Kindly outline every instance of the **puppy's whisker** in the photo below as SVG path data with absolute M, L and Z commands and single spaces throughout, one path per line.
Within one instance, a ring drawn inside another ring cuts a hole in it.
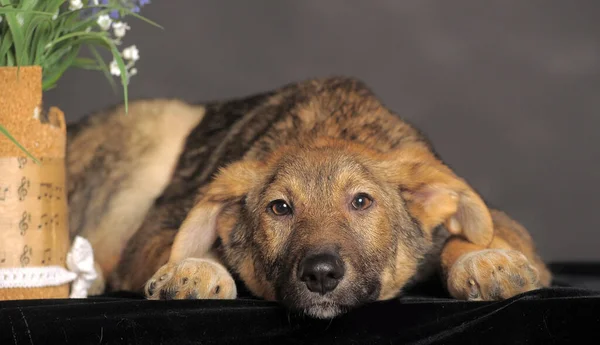
M 325 329 L 326 330 L 328 330 L 332 324 L 334 320 L 334 318 L 330 318 L 329 322 Z

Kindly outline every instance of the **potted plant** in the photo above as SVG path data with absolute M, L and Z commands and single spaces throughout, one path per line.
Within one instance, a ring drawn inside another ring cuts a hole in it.
M 57 86 L 62 75 L 70 68 L 82 68 L 103 72 L 114 87 L 114 76 L 119 77 L 127 109 L 127 91 L 130 78 L 138 72 L 135 66 L 140 54 L 135 46 L 122 47 L 122 39 L 130 28 L 126 21 L 130 18 L 141 19 L 156 25 L 137 14 L 141 7 L 147 4 L 147 0 L 16 0 L 0 0 L 0 299 L 69 297 L 71 283 L 78 279 L 77 261 L 69 250 L 71 245 L 69 235 L 65 167 L 66 125 L 63 113 L 56 106 L 46 110 L 42 105 L 43 92 Z M 100 49 L 107 50 L 112 62 L 105 62 Z M 90 55 L 83 55 L 86 48 Z

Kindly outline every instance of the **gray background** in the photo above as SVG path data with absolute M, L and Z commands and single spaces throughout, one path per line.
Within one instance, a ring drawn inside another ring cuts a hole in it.
M 527 227 L 533 235 L 544 258 L 553 261 L 600 260 L 598 225 L 599 190 L 597 181 L 600 154 L 600 96 L 600 1 L 447 0 L 401 0 L 349 1 L 334 0 L 290 1 L 155 0 L 141 13 L 165 26 L 164 31 L 134 20 L 125 44 L 136 44 L 141 51 L 140 74 L 131 81 L 131 97 L 178 97 L 192 101 L 244 96 L 310 77 L 342 74 L 355 76 L 366 81 L 390 108 L 415 123 L 427 133 L 446 160 L 488 199 L 508 212 Z M 121 96 L 114 94 L 101 73 L 85 71 L 70 71 L 62 80 L 59 87 L 46 95 L 45 102 L 63 108 L 71 122 L 90 112 L 121 101 Z

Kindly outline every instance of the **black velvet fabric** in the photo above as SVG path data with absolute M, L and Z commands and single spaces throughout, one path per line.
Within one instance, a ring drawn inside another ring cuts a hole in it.
M 0 302 L 0 344 L 267 344 L 598 344 L 600 331 L 600 264 L 556 264 L 550 266 L 556 277 L 553 287 L 526 293 L 504 301 L 494 302 L 469 302 L 452 300 L 440 290 L 424 288 L 409 292 L 407 296 L 394 300 L 369 304 L 330 321 L 317 320 L 288 312 L 275 303 L 244 297 L 234 301 L 187 300 L 171 301 L 147 301 L 134 294 L 119 292 L 77 300 L 36 300 Z

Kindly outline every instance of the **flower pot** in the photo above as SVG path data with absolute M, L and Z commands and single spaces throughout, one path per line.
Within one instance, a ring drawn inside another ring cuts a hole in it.
M 0 270 L 4 276 L 0 278 L 19 281 L 18 287 L 0 288 L 0 300 L 14 299 L 65 298 L 69 296 L 70 284 L 60 279 L 60 270 L 66 267 L 66 261 L 70 243 L 68 221 L 65 165 L 66 125 L 63 113 L 54 107 L 45 115 L 42 108 L 42 83 L 41 68 L 37 66 L 25 67 L 0 67 L 0 122 L 40 163 L 36 163 L 4 135 L 0 134 Z M 52 268 L 58 269 L 59 274 L 53 274 Z

